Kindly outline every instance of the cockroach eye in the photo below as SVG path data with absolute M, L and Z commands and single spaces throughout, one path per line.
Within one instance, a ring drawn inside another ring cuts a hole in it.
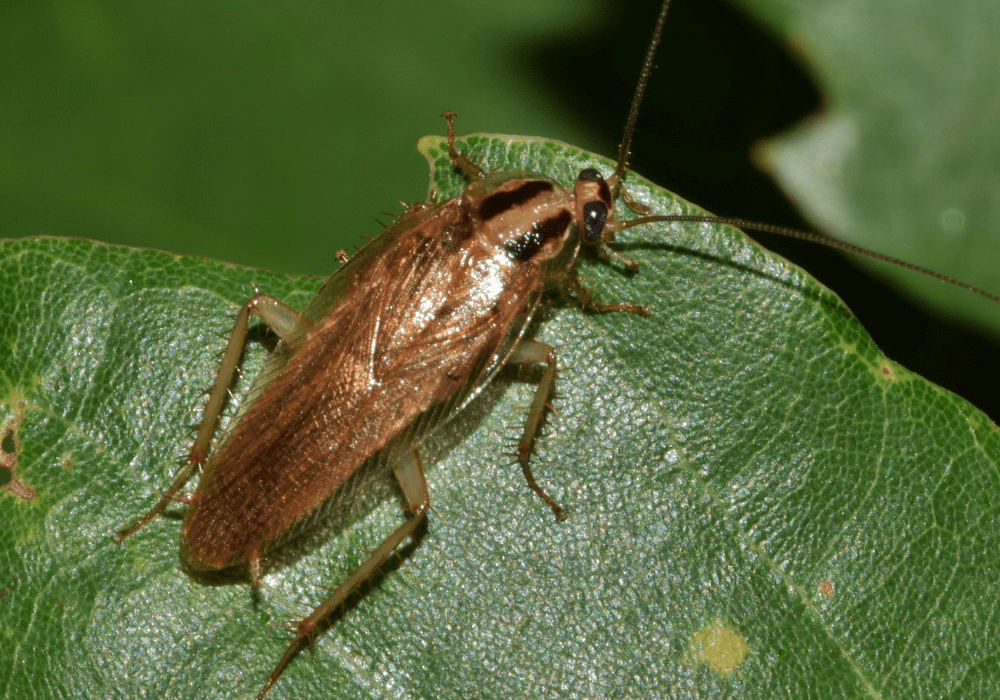
M 578 181 L 587 181 L 602 182 L 604 179 L 600 172 L 593 168 L 586 168 L 581 171 L 578 176 Z
M 603 230 L 608 214 L 608 208 L 604 202 L 600 201 L 593 201 L 583 205 L 583 219 L 582 223 L 584 230 L 584 238 L 587 242 L 596 243 L 600 241 Z M 583 172 L 579 177 L 583 178 Z

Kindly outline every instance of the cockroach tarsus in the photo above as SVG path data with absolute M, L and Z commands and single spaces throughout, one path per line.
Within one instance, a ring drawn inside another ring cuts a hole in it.
M 570 192 L 548 177 L 530 173 L 488 172 L 456 149 L 452 113 L 445 113 L 449 158 L 468 183 L 459 196 L 442 202 L 411 204 L 393 225 L 351 257 L 337 253 L 342 264 L 301 313 L 267 295 L 255 294 L 238 312 L 189 455 L 171 485 L 151 510 L 114 537 L 121 543 L 177 499 L 189 505 L 181 528 L 181 558 L 191 572 L 247 571 L 255 589 L 272 553 L 324 515 L 334 494 L 362 467 L 392 472 L 402 491 L 406 519 L 313 612 L 298 623 L 296 635 L 256 696 L 263 698 L 295 656 L 312 641 L 325 622 L 423 524 L 430 503 L 419 451 L 422 440 L 468 404 L 504 365 L 544 365 L 515 453 L 528 485 L 562 520 L 566 512 L 534 479 L 529 458 L 556 380 L 556 349 L 524 335 L 542 294 L 553 289 L 588 311 L 648 314 L 647 308 L 633 303 L 601 304 L 575 276 L 574 266 L 582 246 L 634 273 L 639 264 L 609 247 L 617 232 L 640 224 L 687 221 L 729 224 L 803 237 L 843 250 L 871 254 L 846 243 L 740 220 L 706 216 L 651 215 L 623 189 L 631 136 L 670 2 L 664 0 L 642 68 L 613 174 L 606 179 L 594 168 L 583 169 Z M 215 451 L 209 449 L 246 340 L 251 316 L 259 317 L 281 340 Z M 613 207 L 619 197 L 639 218 L 616 220 Z M 202 473 L 194 495 L 181 491 L 198 469 Z M 954 280 L 885 256 L 874 256 L 949 281 Z

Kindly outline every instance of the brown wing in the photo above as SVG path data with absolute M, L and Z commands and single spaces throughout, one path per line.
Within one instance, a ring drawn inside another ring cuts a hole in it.
M 216 569 L 246 561 L 248 550 L 266 551 L 266 545 L 323 504 L 367 458 L 386 446 L 428 408 L 467 392 L 503 348 L 511 325 L 524 312 L 539 285 L 538 267 L 513 261 L 501 250 L 478 239 L 458 201 L 439 208 L 432 217 L 402 230 L 384 250 L 355 271 L 336 305 L 312 330 L 307 341 L 248 410 L 206 467 L 183 529 L 183 540 L 191 563 Z

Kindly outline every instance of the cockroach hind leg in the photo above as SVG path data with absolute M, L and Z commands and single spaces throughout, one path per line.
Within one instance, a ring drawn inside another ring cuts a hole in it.
M 120 543 L 143 527 L 166 508 L 168 504 L 180 498 L 181 490 L 205 459 L 214 433 L 244 348 L 250 314 L 256 314 L 282 339 L 293 344 L 296 340 L 293 335 L 303 318 L 298 312 L 272 297 L 256 294 L 246 302 L 238 313 L 213 384 L 208 394 L 208 399 L 198 431 L 187 460 L 178 472 L 173 483 L 162 495 L 156 505 L 129 527 L 118 531 L 114 535 L 114 539 Z
M 447 144 L 448 152 L 454 168 L 463 174 L 468 180 L 481 180 L 485 177 L 485 173 L 482 168 L 463 153 L 458 151 L 454 145 L 455 137 L 453 122 L 457 115 L 454 112 L 448 111 L 441 116 L 446 120 L 447 138 Z
M 423 520 L 429 507 L 428 493 L 422 465 L 418 454 L 412 445 L 402 444 L 385 448 L 391 451 L 393 472 L 401 487 L 407 505 L 408 519 L 383 541 L 368 557 L 334 592 L 299 623 L 296 637 L 290 644 L 258 694 L 256 700 L 264 698 L 284 670 L 306 645 L 311 645 L 317 631 L 328 617 L 348 600 L 349 596 L 368 580 L 395 551 L 403 541 L 414 536 Z
M 161 496 L 156 505 L 129 527 L 115 532 L 114 539 L 119 544 L 142 528 L 163 511 L 168 505 L 176 500 L 184 487 L 196 470 L 198 465 L 188 460 L 179 469 L 172 484 Z
M 537 484 L 530 467 L 530 456 L 543 420 L 546 407 L 554 388 L 556 369 L 555 348 L 546 344 L 530 340 L 522 340 L 511 353 L 508 362 L 519 364 L 545 362 L 545 368 L 538 384 L 517 448 L 516 455 L 524 476 L 529 486 L 553 511 L 557 520 L 562 521 L 566 517 L 564 509 Z

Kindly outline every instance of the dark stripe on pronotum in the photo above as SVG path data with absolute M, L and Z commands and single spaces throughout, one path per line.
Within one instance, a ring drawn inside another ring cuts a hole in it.
M 512 259 L 524 261 L 530 259 L 538 253 L 544 243 L 551 239 L 561 237 L 573 219 L 570 212 L 564 209 L 557 215 L 535 224 L 531 231 L 518 238 L 508 241 L 504 246 L 507 253 Z
M 523 205 L 540 193 L 553 191 L 553 187 L 551 183 L 545 181 L 534 180 L 526 182 L 515 189 L 507 191 L 499 191 L 485 198 L 479 208 L 480 219 L 487 221 L 512 209 Z

